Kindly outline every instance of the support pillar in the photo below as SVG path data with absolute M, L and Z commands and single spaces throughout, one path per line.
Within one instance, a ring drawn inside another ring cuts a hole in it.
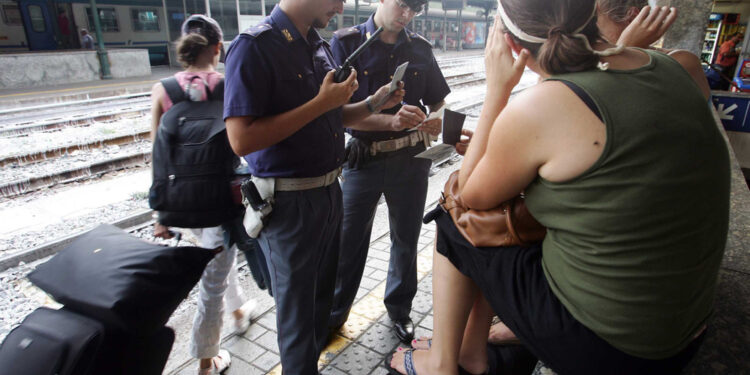
M 699 56 L 701 55 L 702 48 L 708 22 L 708 18 L 712 8 L 713 0 L 657 0 L 655 5 L 664 6 L 675 6 L 679 11 L 679 15 L 677 19 L 670 29 L 665 35 L 663 41 L 663 47 L 670 49 L 682 49 L 687 50 Z
M 101 24 L 97 7 L 96 0 L 90 0 L 91 12 L 94 23 L 94 27 L 98 46 L 97 50 L 97 54 L 99 59 L 102 79 L 112 79 L 108 58 L 108 55 L 104 43 L 101 28 Z

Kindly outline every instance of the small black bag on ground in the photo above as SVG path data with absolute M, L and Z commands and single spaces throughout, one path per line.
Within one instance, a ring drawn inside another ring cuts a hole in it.
M 76 375 L 87 374 L 97 356 L 105 335 L 103 325 L 97 321 L 64 309 L 57 310 L 41 307 L 27 316 L 21 324 L 10 332 L 0 347 L 0 367 L 2 373 L 18 375 Z
M 98 320 L 104 324 L 107 331 L 122 331 L 137 335 L 151 335 L 166 324 L 170 316 L 200 278 L 206 265 L 214 256 L 210 250 L 197 247 L 168 247 L 151 243 L 132 236 L 118 228 L 110 225 L 100 225 L 77 239 L 47 262 L 40 265 L 27 276 L 31 282 L 49 294 L 68 309 Z
M 223 118 L 223 94 L 224 84 L 222 80 L 211 93 L 207 85 L 208 101 L 191 101 L 190 97 L 180 87 L 175 78 L 171 77 L 160 81 L 174 105 L 162 116 L 154 142 L 152 156 L 153 181 L 149 194 L 149 206 L 159 212 L 159 222 L 164 225 L 186 228 L 201 228 L 217 226 L 243 214 L 245 208 L 234 202 L 231 185 L 235 167 L 239 165 L 239 160 L 232 150 L 229 143 Z

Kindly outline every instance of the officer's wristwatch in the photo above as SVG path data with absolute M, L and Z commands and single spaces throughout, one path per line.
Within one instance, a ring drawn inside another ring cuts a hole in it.
M 379 113 L 380 111 L 380 110 L 373 107 L 372 100 L 373 96 L 371 95 L 366 98 L 365 102 L 370 113 L 374 113 L 372 114 Z

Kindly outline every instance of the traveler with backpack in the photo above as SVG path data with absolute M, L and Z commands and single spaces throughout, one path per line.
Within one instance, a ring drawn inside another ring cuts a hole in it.
M 227 307 L 233 311 L 236 332 L 248 329 L 251 314 L 257 303 L 252 299 L 242 305 L 242 294 L 237 283 L 235 264 L 237 245 L 253 246 L 242 225 L 243 207 L 233 202 L 229 183 L 239 160 L 229 146 L 222 119 L 223 97 L 223 75 L 215 70 L 223 50 L 221 28 L 214 19 L 201 15 L 192 15 L 182 24 L 182 36 L 177 43 L 178 59 L 186 69 L 154 85 L 152 92 L 152 137 L 154 141 L 153 163 L 154 181 L 149 196 L 150 206 L 159 212 L 154 235 L 158 237 L 171 238 L 168 226 L 191 228 L 199 239 L 201 246 L 215 251 L 215 257 L 207 266 L 200 281 L 198 306 L 192 331 L 191 355 L 199 359 L 199 375 L 218 374 L 227 369 L 231 360 L 228 352 L 220 349 L 223 301 L 226 292 Z

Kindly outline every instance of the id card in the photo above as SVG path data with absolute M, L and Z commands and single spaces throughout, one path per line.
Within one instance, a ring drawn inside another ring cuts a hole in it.
M 398 88 L 398 82 L 401 81 L 404 75 L 406 70 L 409 63 L 408 61 L 397 67 L 393 75 L 393 78 L 391 82 L 388 94 L 390 95 L 391 93 L 395 92 Z

